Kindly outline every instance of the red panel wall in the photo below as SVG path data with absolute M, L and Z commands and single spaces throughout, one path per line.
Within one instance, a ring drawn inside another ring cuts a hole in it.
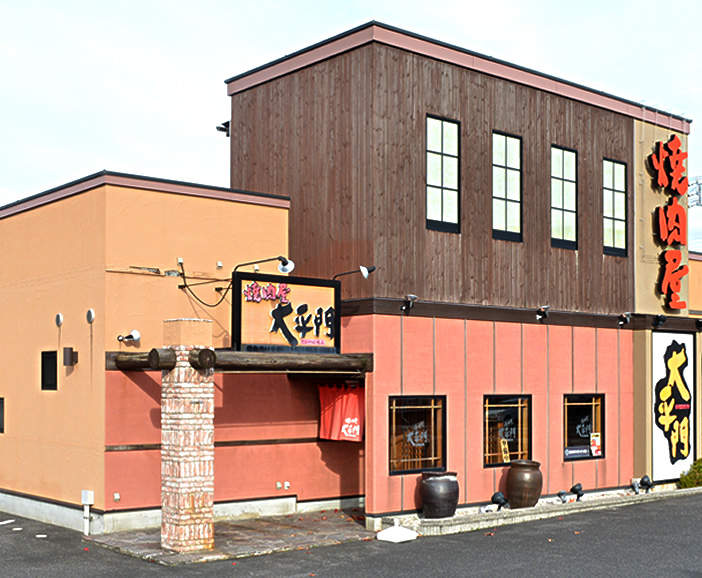
M 490 394 L 524 394 L 532 396 L 532 458 L 540 462 L 544 480 L 544 495 L 570 489 L 575 482 L 580 482 L 586 490 L 624 486 L 630 482 L 632 457 L 631 415 L 633 333 L 629 331 L 575 327 L 441 319 L 421 319 L 376 316 L 373 334 L 375 341 L 375 370 L 369 390 L 369 421 L 375 426 L 367 431 L 366 511 L 369 516 L 421 508 L 417 498 L 418 474 L 388 476 L 388 396 L 402 393 L 447 395 L 448 469 L 458 473 L 460 492 L 459 504 L 487 503 L 495 491 L 505 489 L 507 467 L 484 467 L 483 459 L 483 397 Z M 605 397 L 605 458 L 564 462 L 563 416 L 564 394 L 575 393 L 603 393 Z

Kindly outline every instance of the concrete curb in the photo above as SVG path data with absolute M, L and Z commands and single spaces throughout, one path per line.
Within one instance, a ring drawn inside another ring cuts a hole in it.
M 535 507 L 514 510 L 506 509 L 481 513 L 477 507 L 457 512 L 452 518 L 426 519 L 419 515 L 385 517 L 381 520 L 383 529 L 393 526 L 394 520 L 398 519 L 401 526 L 414 530 L 422 536 L 440 536 L 538 520 L 591 511 L 617 508 L 661 499 L 702 494 L 702 487 L 696 488 L 654 491 L 648 494 L 642 493 L 637 495 L 630 491 L 625 493 L 584 496 L 580 502 L 562 503 L 557 499 L 549 498 L 541 500 Z

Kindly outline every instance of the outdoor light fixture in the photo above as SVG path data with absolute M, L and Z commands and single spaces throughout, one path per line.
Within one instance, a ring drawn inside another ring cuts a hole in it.
M 509 506 L 508 502 L 504 494 L 498 491 L 492 495 L 491 500 L 492 503 L 498 505 L 497 512 L 504 506 Z
M 562 490 L 557 493 L 558 498 L 560 499 L 561 503 L 567 503 L 568 499 L 568 494 L 566 491 Z
M 78 363 L 78 352 L 71 347 L 63 347 L 63 365 L 70 367 Z
M 657 314 L 659 315 L 654 316 L 652 320 L 652 327 L 654 328 L 658 328 L 664 324 L 667 320 L 667 316 L 666 316 L 662 314 Z
M 361 266 L 357 269 L 336 274 L 332 278 L 334 281 L 336 278 L 341 276 L 360 272 L 366 280 L 370 274 L 376 270 L 376 266 L 364 267 L 366 266 Z
M 696 319 L 695 324 L 696 328 L 698 331 L 702 330 L 702 318 L 700 319 Z
M 293 271 L 295 267 L 295 265 L 293 261 L 283 256 L 273 257 L 249 262 L 241 263 L 236 265 L 233 271 L 234 272 L 240 267 L 252 265 L 278 260 L 280 261 L 278 268 L 279 272 L 284 273 L 289 273 Z
M 623 326 L 629 324 L 631 321 L 631 312 L 626 312 L 619 315 L 618 322 L 619 326 Z
M 117 340 L 120 342 L 129 342 L 138 343 L 140 340 L 140 332 L 134 328 L 129 334 L 124 336 L 120 335 L 117 336 Z
M 418 298 L 417 296 L 412 294 L 407 294 L 404 299 L 404 303 L 401 308 L 401 309 L 405 314 L 409 314 L 409 311 L 413 308 L 415 303 Z
M 216 130 L 220 132 L 224 132 L 228 138 L 230 135 L 230 121 L 226 121 L 221 124 L 222 125 L 216 126 Z
M 638 495 L 639 493 L 639 480 L 634 479 L 631 484 L 631 487 L 635 494 Z
M 536 315 L 536 320 L 541 321 L 548 318 L 549 316 L 549 305 L 543 305 L 537 310 Z
M 584 494 L 583 488 L 581 483 L 576 483 L 570 490 L 571 493 L 576 495 L 577 496 L 576 501 L 580 501 Z
M 653 488 L 655 484 L 652 481 L 648 475 L 644 475 L 639 481 L 639 485 L 641 488 L 646 490 L 646 493 L 649 493 L 652 488 Z

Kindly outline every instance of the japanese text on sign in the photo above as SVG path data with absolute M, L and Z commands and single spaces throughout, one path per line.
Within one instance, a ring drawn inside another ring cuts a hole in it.
M 682 280 L 689 272 L 688 266 L 682 263 L 682 251 L 677 248 L 669 248 L 675 245 L 682 246 L 687 245 L 687 214 L 684 206 L 679 203 L 678 198 L 686 194 L 688 189 L 688 179 L 684 175 L 685 169 L 684 162 L 689 153 L 681 151 L 681 141 L 677 135 L 673 135 L 666 144 L 658 140 L 654 147 L 654 151 L 649 157 L 655 187 L 662 190 L 671 196 L 667 205 L 660 206 L 656 208 L 657 240 L 666 247 L 661 256 L 661 273 L 660 290 L 664 297 L 666 306 L 672 309 L 686 309 L 687 303 L 679 297 L 682 289 Z
M 250 303 L 273 302 L 277 301 L 275 307 L 270 310 L 269 315 L 272 320 L 269 329 L 269 333 L 276 334 L 280 333 L 287 344 L 291 347 L 296 347 L 300 345 L 319 345 L 323 346 L 327 343 L 326 339 L 335 340 L 335 308 L 330 306 L 326 307 L 318 306 L 312 314 L 309 303 L 300 303 L 295 306 L 291 298 L 292 289 L 287 283 L 260 285 L 256 280 L 245 286 L 242 290 L 244 301 Z
M 688 457 L 690 450 L 690 434 L 691 392 L 683 376 L 683 371 L 688 362 L 687 354 L 685 345 L 674 341 L 668 347 L 664 356 L 666 371 L 666 376 L 657 383 L 655 389 L 654 412 L 656 426 L 661 429 L 668 441 L 670 463 L 674 464 L 677 460 L 683 460 Z

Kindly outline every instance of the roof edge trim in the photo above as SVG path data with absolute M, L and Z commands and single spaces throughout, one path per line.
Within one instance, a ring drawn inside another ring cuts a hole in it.
M 290 197 L 286 196 L 213 186 L 103 170 L 79 179 L 0 207 L 0 220 L 68 197 L 76 195 L 101 186 L 108 185 L 184 195 L 254 204 L 288 209 L 290 205 Z

